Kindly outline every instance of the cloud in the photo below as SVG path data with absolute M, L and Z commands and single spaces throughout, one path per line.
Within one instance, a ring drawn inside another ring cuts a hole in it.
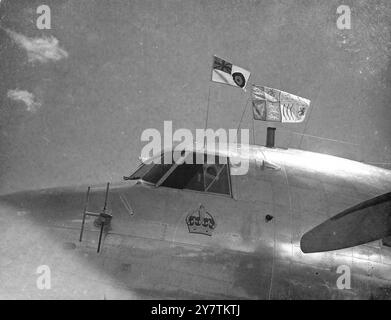
M 60 48 L 58 44 L 58 40 L 54 36 L 49 37 L 37 38 L 30 38 L 18 33 L 8 29 L 4 29 L 9 35 L 19 46 L 27 51 L 28 59 L 29 62 L 40 61 L 38 62 L 45 63 L 51 61 L 57 61 L 64 58 L 68 58 L 68 53 L 64 49 Z
M 27 107 L 27 111 L 32 112 L 36 112 L 41 105 L 41 103 L 33 100 L 35 99 L 35 98 L 33 94 L 27 91 L 23 90 L 16 89 L 14 90 L 8 90 L 7 95 L 7 97 L 15 101 L 21 101 L 25 103 Z

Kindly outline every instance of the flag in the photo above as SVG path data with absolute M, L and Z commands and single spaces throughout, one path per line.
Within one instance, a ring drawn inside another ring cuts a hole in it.
M 256 120 L 271 121 L 287 123 L 299 123 L 304 121 L 306 115 L 310 105 L 310 100 L 279 90 L 262 86 L 253 85 L 252 92 L 253 114 L 253 118 Z
M 227 84 L 245 89 L 247 83 L 250 76 L 250 72 L 240 67 L 233 65 L 233 64 L 215 56 L 214 57 L 213 67 L 212 74 L 212 81 Z

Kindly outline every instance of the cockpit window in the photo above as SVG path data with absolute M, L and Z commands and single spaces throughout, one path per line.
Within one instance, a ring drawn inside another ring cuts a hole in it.
M 144 175 L 142 177 L 143 180 L 154 184 L 158 183 L 170 169 L 171 168 L 176 164 L 171 162 L 173 162 L 171 157 L 168 157 L 167 152 L 165 158 L 165 154 L 162 155 L 160 159 L 160 163 L 156 164 L 151 164 L 152 166 L 150 170 Z
M 226 194 L 230 195 L 230 182 L 228 168 L 228 164 L 221 165 L 209 165 L 205 171 L 206 181 L 211 180 L 210 183 L 205 183 L 205 191 L 216 193 Z
M 207 157 L 205 154 L 203 164 L 197 164 L 196 159 L 197 157 L 202 159 L 202 155 L 193 154 L 188 155 L 193 158 L 193 164 L 184 163 L 177 165 L 173 171 L 161 185 L 163 186 L 180 189 L 187 189 L 215 193 L 231 195 L 230 188 L 230 182 L 227 161 L 220 161 L 219 156 L 215 156 L 214 163 L 212 164 L 207 163 Z
M 125 180 L 137 180 L 142 178 L 154 165 L 152 163 L 150 164 L 141 164 L 136 170 L 133 174 L 128 177 L 124 177 Z
M 229 168 L 227 159 L 222 159 L 216 156 L 213 164 L 207 163 L 207 159 L 206 155 L 191 153 L 187 156 L 186 161 L 170 164 L 164 164 L 164 155 L 161 159 L 161 164 L 155 164 L 146 171 L 145 172 L 141 179 L 159 186 L 180 189 L 187 189 L 191 190 L 215 193 L 219 194 L 232 195 L 230 180 Z M 202 159 L 204 157 L 203 163 L 198 164 L 196 160 Z M 188 160 L 192 158 L 192 162 Z
M 155 184 L 168 172 L 173 165 L 174 164 L 155 164 L 150 171 L 143 176 L 143 180 Z
M 167 187 L 179 189 L 187 189 L 199 191 L 204 191 L 203 164 L 179 164 L 174 170 L 161 185 Z

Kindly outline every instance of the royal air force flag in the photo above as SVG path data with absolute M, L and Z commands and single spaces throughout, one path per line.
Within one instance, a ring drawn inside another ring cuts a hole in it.
M 228 84 L 233 86 L 238 87 L 245 89 L 248 80 L 250 76 L 250 72 L 240 67 L 233 65 L 233 64 L 215 56 L 214 57 L 213 67 L 212 74 L 212 81 L 220 83 Z
M 253 85 L 252 92 L 253 116 L 255 120 L 271 121 L 287 123 L 298 123 L 303 122 L 305 118 L 310 105 L 310 100 L 279 90 L 262 86 Z

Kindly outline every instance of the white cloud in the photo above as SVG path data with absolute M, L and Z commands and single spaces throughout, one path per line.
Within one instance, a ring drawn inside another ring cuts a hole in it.
M 25 103 L 27 107 L 27 111 L 32 112 L 36 112 L 41 105 L 41 103 L 33 100 L 35 99 L 35 98 L 33 94 L 27 91 L 23 90 L 16 89 L 14 90 L 8 90 L 7 95 L 7 97 L 15 101 L 21 101 Z
M 37 38 L 30 38 L 18 33 L 8 29 L 5 29 L 9 35 L 19 46 L 27 51 L 28 58 L 29 62 L 40 61 L 38 62 L 44 63 L 50 61 L 57 61 L 63 58 L 68 58 L 68 53 L 64 49 L 60 48 L 58 44 L 58 40 L 53 36 L 49 37 Z

